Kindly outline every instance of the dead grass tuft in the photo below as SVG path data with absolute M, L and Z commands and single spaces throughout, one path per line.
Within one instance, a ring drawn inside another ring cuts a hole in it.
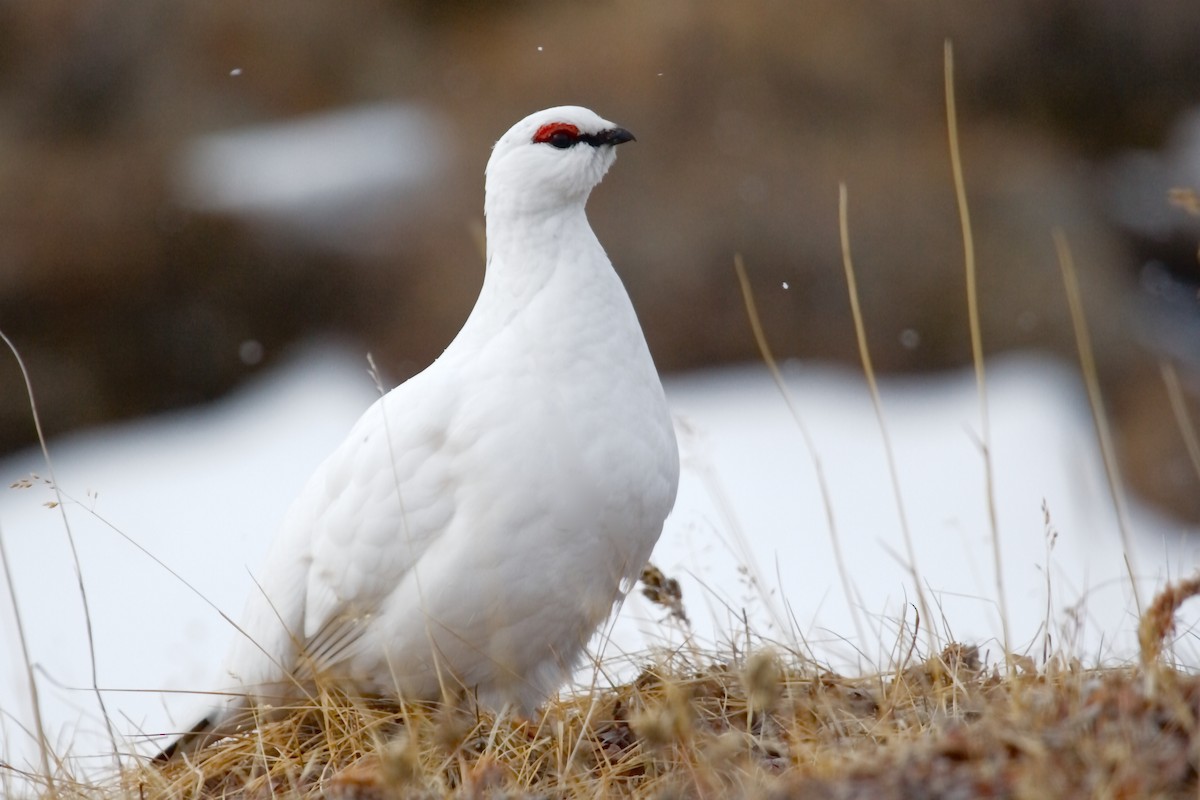
M 316 703 L 209 746 L 191 758 L 137 766 L 85 796 L 183 800 L 207 798 L 331 798 L 345 800 L 439 797 L 767 797 L 806 796 L 836 798 L 997 797 L 1195 797 L 1197 793 L 1195 721 L 1200 710 L 1200 678 L 1160 665 L 1172 691 L 1150 693 L 1136 668 L 1086 669 L 1060 658 L 1043 670 L 986 668 L 972 646 L 954 644 L 893 672 L 857 677 L 834 674 L 786 652 L 762 648 L 739 660 L 710 657 L 706 664 L 674 655 L 648 663 L 634 679 L 618 687 L 554 699 L 534 719 L 501 718 L 464 706 L 389 703 L 324 692 Z M 1196 580 L 1160 595 L 1143 628 L 1160 632 L 1178 602 L 1196 592 Z
M 1200 572 L 1191 578 L 1165 586 L 1141 618 L 1138 631 L 1140 651 L 1143 668 L 1150 672 L 1156 665 L 1163 651 L 1165 639 L 1174 631 L 1174 620 L 1176 612 L 1186 600 L 1200 593 Z

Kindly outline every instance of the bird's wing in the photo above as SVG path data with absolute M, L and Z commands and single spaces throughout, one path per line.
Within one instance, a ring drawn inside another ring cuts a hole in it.
M 454 400 L 442 397 L 425 372 L 389 393 L 366 412 L 343 443 L 311 478 L 304 500 L 289 517 L 288 525 L 310 525 L 311 560 L 308 569 L 304 609 L 303 653 L 297 666 L 297 678 L 322 672 L 351 656 L 368 623 L 393 591 L 413 576 L 414 568 L 454 515 L 453 454 L 447 451 L 447 430 L 453 423 Z

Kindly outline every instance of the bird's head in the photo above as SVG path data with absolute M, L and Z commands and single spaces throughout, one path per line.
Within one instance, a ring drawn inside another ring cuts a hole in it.
M 615 145 L 635 139 L 630 132 L 600 117 L 588 109 L 575 106 L 562 106 L 536 112 L 517 123 L 496 142 L 486 169 L 487 209 L 489 213 L 500 205 L 515 210 L 551 209 L 584 202 L 590 192 L 600 181 L 615 159 Z

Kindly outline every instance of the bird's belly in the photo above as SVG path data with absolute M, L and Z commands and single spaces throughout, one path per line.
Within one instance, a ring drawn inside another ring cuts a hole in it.
M 534 538 L 529 531 L 512 538 L 510 547 L 497 547 L 464 538 L 456 548 L 452 537 L 428 555 L 372 623 L 371 640 L 348 666 L 353 680 L 371 691 L 435 700 L 445 692 L 475 691 L 489 706 L 512 702 L 528 710 L 553 691 L 574 666 L 591 634 L 608 613 L 619 592 L 619 578 L 613 569 L 595 568 L 606 556 L 598 546 L 583 554 L 591 570 L 554 554 L 549 547 L 529 547 Z
M 638 574 L 657 539 L 669 504 L 652 437 L 639 431 L 610 430 L 604 435 L 543 410 L 539 420 L 546 436 L 519 434 L 521 419 L 491 425 L 462 453 L 473 477 L 469 485 L 455 487 L 455 515 L 372 621 L 371 640 L 348 666 L 355 681 L 374 691 L 437 698 L 443 691 L 472 690 L 492 706 L 510 702 L 529 710 L 557 687 L 575 665 L 592 633 L 608 614 L 623 588 Z

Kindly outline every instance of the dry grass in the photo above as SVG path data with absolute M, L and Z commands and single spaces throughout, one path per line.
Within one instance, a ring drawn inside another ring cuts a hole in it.
M 184 800 L 212 798 L 387 800 L 391 798 L 746 797 L 894 798 L 1196 798 L 1199 757 L 1200 677 L 1162 661 L 1174 633 L 1176 611 L 1200 590 L 1200 575 L 1163 588 L 1141 620 L 1142 663 L 1137 667 L 1086 668 L 1076 660 L 1052 655 L 1040 669 L 1024 656 L 1006 659 L 1011 668 L 985 666 L 976 647 L 950 643 L 937 653 L 915 659 L 918 631 L 906 630 L 896 652 L 910 652 L 906 664 L 878 674 L 851 677 L 835 674 L 796 654 L 762 643 L 749 653 L 730 656 L 661 654 L 625 684 L 552 700 L 533 720 L 499 716 L 461 704 L 403 704 L 326 692 L 274 721 L 246 725 L 244 733 L 218 741 L 193 756 L 161 764 L 142 760 L 103 783 L 81 783 L 59 775 L 42 796 L 91 800 Z
M 1142 623 L 1147 662 L 1142 668 L 1085 669 L 1077 662 L 1055 657 L 1039 670 L 1019 665 L 1007 673 L 982 665 L 976 648 L 954 644 L 905 668 L 857 678 L 832 674 L 794 655 L 765 647 L 740 658 L 696 660 L 664 655 L 625 685 L 551 701 L 535 719 L 519 720 L 452 705 L 385 703 L 328 693 L 282 718 L 213 744 L 192 759 L 134 766 L 106 784 L 81 785 L 58 779 L 57 797 L 106 798 L 340 798 L 354 800 L 420 797 L 821 797 L 825 798 L 1088 797 L 1197 797 L 1199 678 L 1156 661 L 1178 605 L 1195 591 L 1195 580 L 1164 590 Z

